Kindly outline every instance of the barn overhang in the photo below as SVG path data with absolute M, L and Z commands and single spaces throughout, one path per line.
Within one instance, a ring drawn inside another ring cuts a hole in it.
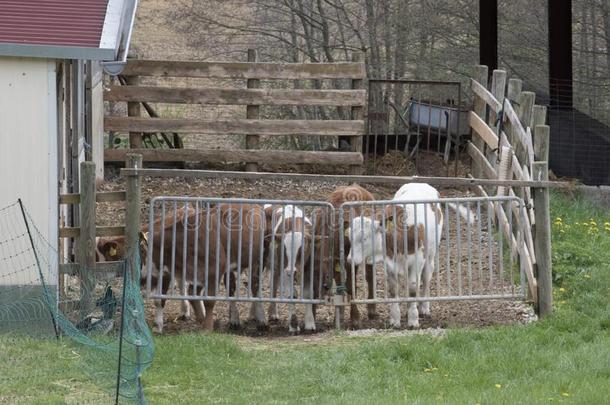
M 126 60 L 137 7 L 138 0 L 49 0 L 43 3 L 37 0 L 0 0 L 0 56 L 11 56 L 56 59 L 100 60 L 109 72 L 119 72 Z

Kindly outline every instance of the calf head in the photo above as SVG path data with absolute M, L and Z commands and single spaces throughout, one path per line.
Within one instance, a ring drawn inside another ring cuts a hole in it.
M 383 233 L 380 221 L 367 216 L 362 215 L 352 219 L 349 224 L 349 228 L 345 230 L 345 237 L 349 238 L 350 246 L 350 250 L 347 257 L 347 260 L 357 266 L 365 263 L 366 258 L 375 256 L 375 262 L 382 261 L 385 253 L 383 249 Z

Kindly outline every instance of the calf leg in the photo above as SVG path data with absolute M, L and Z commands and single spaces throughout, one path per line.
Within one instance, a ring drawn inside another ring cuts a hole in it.
M 354 271 L 353 275 L 351 269 L 348 270 L 346 279 L 348 296 L 350 296 L 350 300 L 355 298 L 357 294 L 357 282 L 353 283 L 352 284 L 352 280 L 357 281 L 357 273 L 358 267 Z M 359 310 L 356 304 L 351 304 L 350 309 L 350 319 L 351 327 L 355 329 L 359 328 L 360 324 L 360 315 Z
M 368 299 L 375 299 L 375 291 L 376 287 L 374 283 L 374 276 L 375 266 L 367 264 L 364 269 L 360 270 L 365 272 L 368 290 Z M 372 320 L 377 319 L 376 304 L 367 304 L 367 313 L 368 319 Z
M 155 314 L 153 324 L 153 331 L 162 335 L 164 323 L 164 309 L 166 300 L 154 300 L 155 308 Z
M 203 301 L 199 300 L 191 300 L 187 301 L 181 301 L 187 304 L 186 306 L 190 308 L 191 305 L 195 314 L 196 319 L 199 323 L 203 323 L 205 320 L 205 310 L 203 305 Z M 189 285 L 189 293 L 193 295 L 197 295 L 195 286 Z
M 241 325 L 240 322 L 239 312 L 236 301 L 230 301 L 229 308 L 229 324 L 230 328 L 235 329 L 239 329 Z M 231 273 L 229 277 L 230 277 L 229 284 L 229 296 L 234 297 L 237 289 L 237 285 L 236 276 Z
M 423 292 L 422 297 L 426 298 L 430 296 L 430 283 L 432 276 L 433 271 L 433 267 L 434 258 L 429 258 L 426 262 L 423 272 Z M 430 301 L 423 301 L 419 303 L 419 312 L 422 316 L 426 317 L 430 317 Z
M 269 313 L 269 322 L 273 322 L 275 323 L 279 321 L 279 316 L 276 302 L 271 302 L 268 309 Z M 272 292 L 272 298 L 276 298 L 280 279 L 278 271 L 273 270 L 269 280 L 273 280 Z
M 390 304 L 390 309 L 389 314 L 390 318 L 389 322 L 391 327 L 396 328 L 400 328 L 401 319 L 401 315 L 400 306 L 398 302 Z M 398 296 L 398 274 L 393 270 L 388 270 L 388 276 L 387 274 L 388 284 L 388 288 L 390 297 L 397 298 Z
M 191 314 L 189 302 L 185 300 L 181 300 L 181 316 L 178 318 L 181 320 L 187 320 L 191 318 Z M 183 282 L 182 285 L 182 295 L 187 295 L 189 289 L 190 290 L 188 283 Z
M 418 296 L 419 287 L 424 259 L 422 258 L 416 269 L 415 266 L 410 267 L 408 273 L 408 284 L 409 296 L 413 298 Z M 417 302 L 413 301 L 414 302 L 409 302 L 408 311 L 408 324 L 407 324 L 409 328 L 419 328 L 419 319 L 418 307 Z
M 265 316 L 264 307 L 263 303 L 259 302 L 253 302 L 250 309 L 250 320 L 256 320 L 257 325 L 257 329 L 262 330 L 267 329 L 268 325 Z M 252 278 L 251 291 L 251 297 L 259 297 L 259 274 L 255 273 Z M 257 271 L 256 269 L 252 269 L 253 272 Z
M 305 309 L 304 326 L 304 330 L 310 332 L 315 331 L 316 328 L 315 323 L 314 304 L 306 304 Z M 314 298 L 315 292 L 312 291 L 314 282 L 308 276 L 304 284 L 304 288 L 303 297 L 306 299 L 310 299 Z

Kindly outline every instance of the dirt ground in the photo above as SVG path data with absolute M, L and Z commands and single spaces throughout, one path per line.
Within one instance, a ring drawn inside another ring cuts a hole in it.
M 489 238 L 486 215 L 482 215 L 470 230 L 473 236 L 480 225 L 481 243 L 473 243 L 469 251 L 467 247 L 468 231 L 463 221 L 460 239 L 461 251 L 457 249 L 457 223 L 455 214 L 449 217 L 449 238 L 443 237 L 439 258 L 439 270 L 432 279 L 431 296 L 445 296 L 455 294 L 460 286 L 463 294 L 502 294 L 513 293 L 519 289 L 514 283 L 505 257 L 503 269 L 499 267 L 498 255 L 501 248 L 496 237 Z M 329 193 L 342 183 L 334 182 L 271 180 L 206 179 L 144 178 L 142 186 L 142 221 L 147 221 L 150 198 L 157 196 L 179 196 L 270 199 L 286 199 L 324 201 Z M 454 327 L 482 327 L 492 325 L 526 323 L 534 317 L 531 307 L 520 301 L 500 300 L 431 302 L 431 319 L 419 319 L 423 329 L 432 329 Z M 287 319 L 287 305 L 280 304 L 280 324 L 271 324 L 269 331 L 259 332 L 253 322 L 248 322 L 249 304 L 238 304 L 243 326 L 241 330 L 230 332 L 250 336 L 288 336 Z M 180 320 L 180 301 L 169 301 L 166 310 L 166 323 L 164 332 L 169 334 L 202 329 L 194 320 Z M 121 225 L 124 219 L 124 203 L 97 203 L 99 225 Z M 378 304 L 378 320 L 367 320 L 365 305 L 359 305 L 362 320 L 358 330 L 382 330 L 388 328 L 388 304 Z M 380 170 L 386 174 L 411 175 L 415 166 L 394 156 L 387 158 Z M 327 306 L 318 306 L 316 321 L 319 334 L 334 329 L 334 308 Z M 108 170 L 106 182 L 99 186 L 99 191 L 124 190 L 124 181 L 114 170 Z M 218 302 L 215 309 L 217 330 L 229 331 L 227 302 Z M 398 186 L 364 185 L 378 199 L 391 199 Z M 426 155 L 427 169 L 426 175 L 440 175 L 446 170 L 440 157 Z M 383 266 L 377 266 L 377 297 L 384 297 L 386 289 Z M 455 189 L 442 189 L 443 196 L 473 196 L 466 191 Z M 359 274 L 357 285 L 359 298 L 364 298 L 366 284 Z M 147 318 L 152 322 L 153 314 L 153 302 L 147 302 Z M 402 304 L 403 329 L 406 325 L 406 304 Z M 490 270 L 488 264 L 491 243 L 494 264 Z M 297 313 L 302 323 L 304 306 L 297 305 Z M 242 293 L 246 293 L 246 277 L 242 276 Z M 467 170 L 467 162 L 460 162 L 460 170 Z M 267 275 L 264 292 L 268 292 L 269 282 Z M 221 286 L 218 294 L 225 294 Z M 461 264 L 458 274 L 457 262 Z

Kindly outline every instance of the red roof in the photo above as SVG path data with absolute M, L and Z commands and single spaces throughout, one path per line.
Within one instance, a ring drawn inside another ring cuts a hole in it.
M 11 43 L 23 45 L 49 45 L 94 48 L 99 47 L 106 14 L 108 0 L 0 0 L 0 43 Z

